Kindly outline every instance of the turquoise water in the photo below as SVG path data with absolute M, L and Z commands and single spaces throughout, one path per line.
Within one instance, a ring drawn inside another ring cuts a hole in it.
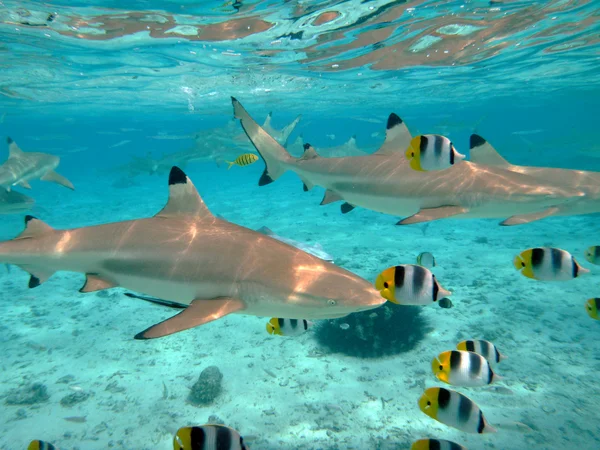
M 24 152 L 45 152 L 61 157 L 57 171 L 73 182 L 75 190 L 34 179 L 29 190 L 14 188 L 36 200 L 32 211 L 0 215 L 0 240 L 12 239 L 23 230 L 23 215 L 32 214 L 58 230 L 149 217 L 164 207 L 168 194 L 168 169 L 148 170 L 161 156 L 194 150 L 197 158 L 183 167 L 211 211 L 231 222 L 254 230 L 266 225 L 278 235 L 309 244 L 320 243 L 337 264 L 372 282 L 388 266 L 414 263 L 419 252 L 432 251 L 438 264 L 433 273 L 452 294 L 453 309 L 421 306 L 422 329 L 412 331 L 418 338 L 408 351 L 379 359 L 334 353 L 317 338 L 316 327 L 297 337 L 270 336 L 264 328 L 269 317 L 234 315 L 159 340 L 135 341 L 133 335 L 171 316 L 174 311 L 124 296 L 121 287 L 82 295 L 83 274 L 58 272 L 36 289 L 27 289 L 29 274 L 14 266 L 0 270 L 0 366 L 0 450 L 24 450 L 32 439 L 43 439 L 63 449 L 169 449 L 177 428 L 219 420 L 241 432 L 252 449 L 407 449 L 422 436 L 449 439 L 472 449 L 597 449 L 600 430 L 596 416 L 600 397 L 597 383 L 599 323 L 586 315 L 584 302 L 599 295 L 600 269 L 584 259 L 585 248 L 600 244 L 598 214 L 548 218 L 518 227 L 499 227 L 499 219 L 439 220 L 428 225 L 394 226 L 399 218 L 360 208 L 342 216 L 337 203 L 320 207 L 322 187 L 304 193 L 298 176 L 288 172 L 269 186 L 258 187 L 264 162 L 228 170 L 221 161 L 253 150 L 232 112 L 230 96 L 236 97 L 260 124 L 270 111 L 276 131 L 303 115 L 288 139 L 288 148 L 300 136 L 324 153 L 355 135 L 358 148 L 371 153 L 383 143 L 389 113 L 398 113 L 412 133 L 446 134 L 468 158 L 470 134 L 481 134 L 512 164 L 600 171 L 597 119 L 600 115 L 597 1 L 246 2 L 227 2 L 91 1 L 48 3 L 0 1 L 0 136 L 12 138 Z M 450 387 L 474 400 L 498 433 L 481 435 L 464 433 L 433 420 L 420 411 L 417 402 L 425 388 L 444 385 L 431 373 L 431 359 L 466 338 L 492 340 L 508 358 L 496 367 L 507 390 Z M 590 273 L 568 282 L 548 283 L 523 278 L 513 267 L 513 256 L 530 247 L 553 246 L 569 251 Z M 185 400 L 202 370 L 214 364 L 223 372 L 223 391 L 211 406 L 198 407 Z M 47 392 L 30 404 L 11 404 L 11 394 L 34 383 L 43 383 Z

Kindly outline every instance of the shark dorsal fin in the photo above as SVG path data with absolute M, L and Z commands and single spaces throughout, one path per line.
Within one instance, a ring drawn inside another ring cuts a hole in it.
M 7 137 L 8 151 L 8 158 L 18 157 L 19 156 L 24 153 L 14 141 L 11 137 Z
M 345 144 L 347 146 L 357 147 L 356 140 L 356 135 L 352 135 Z
M 160 217 L 170 217 L 183 215 L 194 216 L 201 219 L 214 217 L 208 209 L 191 181 L 183 171 L 178 166 L 173 166 L 169 175 L 169 198 L 165 207 L 155 216 Z
M 507 168 L 511 167 L 511 164 L 506 160 L 482 137 L 476 134 L 472 134 L 470 138 L 470 160 L 475 163 Z
M 271 125 L 272 116 L 272 112 L 269 112 L 262 126 L 264 128 L 270 127 Z
M 311 144 L 307 143 L 306 142 L 303 146 L 304 150 L 303 156 L 298 160 L 308 160 L 318 158 L 319 156 L 314 148 Z
M 388 119 L 386 130 L 386 138 L 380 149 L 374 153 L 380 155 L 404 154 L 410 144 L 412 137 L 408 129 L 402 119 L 394 113 L 391 113 Z
M 262 227 L 256 230 L 256 231 L 260 233 L 268 236 L 272 236 L 276 234 L 269 228 L 265 226 L 262 226 Z
M 30 215 L 25 215 L 25 229 L 14 239 L 21 239 L 34 238 L 55 230 L 44 222 Z

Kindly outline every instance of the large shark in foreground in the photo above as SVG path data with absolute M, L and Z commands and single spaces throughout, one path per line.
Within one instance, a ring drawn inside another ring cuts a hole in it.
M 56 156 L 44 153 L 34 152 L 23 152 L 12 139 L 8 136 L 7 141 L 9 148 L 9 156 L 5 163 L 0 166 L 0 187 L 9 190 L 15 185 L 30 189 L 29 180 L 38 179 L 54 182 L 70 189 L 74 189 L 73 184 L 63 176 L 54 171 L 60 162 L 60 158 Z
M 308 144 L 302 158 L 294 158 L 259 126 L 236 99 L 232 98 L 235 118 L 240 119 L 243 128 L 264 160 L 266 168 L 258 184 L 262 186 L 271 183 L 288 170 L 295 172 L 303 181 L 305 191 L 317 185 L 327 189 L 321 205 L 343 200 L 342 212 L 348 212 L 357 206 L 388 214 L 407 217 L 397 223 L 402 225 L 448 218 L 505 218 L 502 225 L 514 225 L 533 221 L 553 214 L 556 210 L 574 202 L 585 202 L 585 193 L 577 187 L 563 185 L 552 180 L 545 180 L 492 165 L 485 165 L 462 161 L 445 170 L 426 172 L 415 171 L 410 166 L 404 155 L 412 137 L 403 121 L 395 114 L 390 115 L 387 123 L 386 138 L 381 148 L 371 155 L 359 157 L 321 158 Z
M 320 319 L 341 317 L 354 312 L 376 308 L 385 302 L 371 283 L 341 268 L 270 237 L 217 218 L 207 208 L 189 178 L 178 167 L 173 167 L 169 176 L 169 201 L 155 217 L 66 230 L 55 230 L 36 218 L 26 216 L 26 229 L 15 239 L 0 243 L 0 261 L 17 265 L 31 274 L 29 287 L 37 287 L 58 270 L 84 272 L 87 280 L 79 292 L 92 292 L 119 286 L 154 296 L 181 305 L 189 305 L 182 312 L 137 334 L 136 339 L 156 338 L 210 322 L 231 313 L 298 319 Z

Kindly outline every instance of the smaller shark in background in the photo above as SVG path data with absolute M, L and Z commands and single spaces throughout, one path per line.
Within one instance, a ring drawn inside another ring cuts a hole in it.
M 73 184 L 65 177 L 57 173 L 54 169 L 59 165 L 60 159 L 58 156 L 36 152 L 24 152 L 18 146 L 9 136 L 7 140 L 9 155 L 7 160 L 0 167 L 0 187 L 10 191 L 12 186 L 18 185 L 27 189 L 31 188 L 28 181 L 36 179 L 53 182 L 74 190 Z
M 420 223 L 447 218 L 505 218 L 501 225 L 515 225 L 530 222 L 553 214 L 557 207 L 574 202 L 592 207 L 591 203 L 586 203 L 585 193 L 578 188 L 563 185 L 555 180 L 538 178 L 495 166 L 463 161 L 446 169 L 432 172 L 419 172 L 411 168 L 405 154 L 412 137 L 402 118 L 392 113 L 388 118 L 385 141 L 378 151 L 367 156 L 335 158 L 321 158 L 309 144 L 301 158 L 294 158 L 259 126 L 236 99 L 232 98 L 234 117 L 240 120 L 244 129 L 265 162 L 265 169 L 259 181 L 259 186 L 270 184 L 287 171 L 294 171 L 302 180 L 305 192 L 318 185 L 326 189 L 322 205 L 342 200 L 341 213 L 346 213 L 359 206 L 378 212 L 405 217 L 397 225 Z
M 33 206 L 35 202 L 33 199 L 25 195 L 15 191 L 14 190 L 8 191 L 0 189 L 0 214 L 8 214 L 19 213 L 30 210 Z
M 356 142 L 356 137 L 352 136 L 343 144 L 337 146 L 316 148 L 314 149 L 320 156 L 328 158 L 338 157 L 359 156 L 364 156 L 370 153 L 360 149 Z M 291 155 L 297 157 L 301 157 L 305 150 L 305 145 L 306 145 L 302 136 L 298 136 L 293 143 L 287 145 L 286 148 Z

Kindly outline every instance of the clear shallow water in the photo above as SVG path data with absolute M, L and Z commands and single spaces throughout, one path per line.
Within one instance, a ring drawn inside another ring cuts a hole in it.
M 227 171 L 210 163 L 190 163 L 186 169 L 213 212 L 251 229 L 266 225 L 285 237 L 321 243 L 343 266 L 370 280 L 389 264 L 410 263 L 421 250 L 433 251 L 441 266 L 436 273 L 455 294 L 455 309 L 425 308 L 423 313 L 433 328 L 414 351 L 377 362 L 335 355 L 314 356 L 319 347 L 312 335 L 284 341 L 265 335 L 263 318 L 236 316 L 143 346 L 131 339 L 136 332 L 169 316 L 170 311 L 130 301 L 118 293 L 108 298 L 78 294 L 83 278 L 62 272 L 36 290 L 26 290 L 27 276 L 16 268 L 3 275 L 2 313 L 3 395 L 24 381 L 47 384 L 50 401 L 31 407 L 3 407 L 0 449 L 22 449 L 32 438 L 44 438 L 66 449 L 169 449 L 169 437 L 180 425 L 204 423 L 214 413 L 256 440 L 251 448 L 407 448 L 416 437 L 433 436 L 455 440 L 471 448 L 597 448 L 598 425 L 594 418 L 599 391 L 591 376 L 597 370 L 599 325 L 584 314 L 583 301 L 598 294 L 598 269 L 587 278 L 563 284 L 531 283 L 513 271 L 512 256 L 526 248 L 548 243 L 569 250 L 581 261 L 585 247 L 598 243 L 598 215 L 543 220 L 525 227 L 505 229 L 488 220 L 434 222 L 424 234 L 419 227 L 394 228 L 397 218 L 362 210 L 341 216 L 336 205 L 319 207 L 322 191 L 303 193 L 298 179 L 290 173 L 269 187 L 256 187 L 263 163 Z M 359 147 L 369 151 L 381 144 L 388 114 L 394 111 L 404 119 L 413 133 L 446 133 L 465 154 L 470 133 L 479 132 L 513 163 L 600 170 L 597 119 L 600 115 L 597 2 L 286 2 L 244 2 L 238 12 L 229 5 L 176 2 L 129 2 L 125 11 L 120 2 L 0 2 L 0 134 L 13 137 L 25 151 L 46 151 L 63 157 L 58 170 L 74 182 L 76 191 L 33 181 L 34 214 L 57 228 L 89 225 L 153 215 L 166 201 L 166 174 L 128 176 L 118 168 L 135 157 L 156 156 L 193 147 L 195 136 L 217 146 L 207 131 L 231 121 L 230 95 L 236 96 L 259 122 L 272 110 L 276 129 L 303 115 L 290 140 L 300 135 L 318 147 L 340 145 L 355 133 Z M 430 372 L 430 359 L 464 337 L 493 338 L 510 357 L 501 371 L 515 395 L 507 397 L 466 390 L 493 423 L 523 422 L 531 432 L 508 430 L 486 438 L 462 434 L 429 419 L 415 406 L 422 389 L 437 384 Z M 218 364 L 225 376 L 227 394 L 212 407 L 199 409 L 184 403 L 188 389 L 205 365 Z M 58 404 L 72 390 L 57 380 L 69 374 L 91 397 L 72 410 Z M 13 238 L 22 228 L 22 215 L 1 216 L 1 239 Z M 83 425 L 63 420 L 70 416 L 87 416 Z M 390 404 L 371 400 L 372 396 L 395 400 Z M 163 399 L 163 380 L 171 393 Z M 110 384 L 117 378 L 122 391 Z

